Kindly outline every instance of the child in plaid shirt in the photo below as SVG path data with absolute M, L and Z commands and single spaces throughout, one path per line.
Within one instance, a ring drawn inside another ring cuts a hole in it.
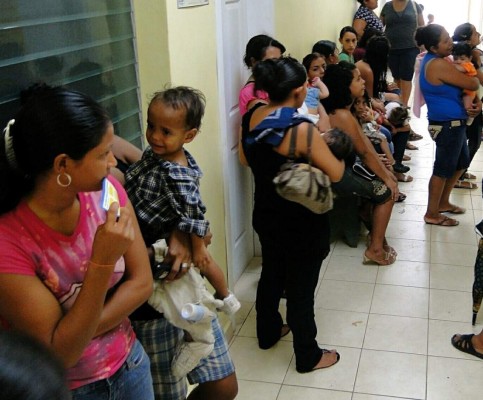
M 204 216 L 206 208 L 202 202 L 199 189 L 199 180 L 203 174 L 194 159 L 183 146 L 192 141 L 198 133 L 204 112 L 205 99 L 202 93 L 194 89 L 186 87 L 175 87 L 155 94 L 150 103 L 148 110 L 146 137 L 150 147 L 145 150 L 141 160 L 132 165 L 126 173 L 126 190 L 134 207 L 145 243 L 153 246 L 156 262 L 163 261 L 166 249 L 165 240 L 173 230 L 177 230 L 189 234 L 191 241 L 193 265 L 183 264 L 182 268 L 196 266 L 216 290 L 215 297 L 220 300 L 214 302 L 220 309 L 228 314 L 232 314 L 240 308 L 240 304 L 233 294 L 229 292 L 223 273 L 207 250 L 204 237 L 209 233 L 209 223 Z M 184 282 L 174 282 L 167 285 L 161 281 L 156 281 L 154 292 L 148 303 L 164 315 L 170 322 L 191 334 L 187 342 L 206 337 L 194 332 L 197 326 L 184 324 L 180 316 L 181 307 L 186 303 L 201 302 L 201 298 L 193 299 L 193 295 L 201 278 L 191 288 L 187 278 L 196 279 L 192 272 L 178 281 L 186 281 L 182 289 L 178 288 Z M 198 364 L 200 359 L 211 353 L 213 343 L 200 339 L 211 346 L 197 347 L 193 344 L 178 352 L 173 363 L 173 370 L 177 376 L 187 373 Z M 176 283 L 178 290 L 171 290 Z M 178 309 L 167 311 L 168 307 Z

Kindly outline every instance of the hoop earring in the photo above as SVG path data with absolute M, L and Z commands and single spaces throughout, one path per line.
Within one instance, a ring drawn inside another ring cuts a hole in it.
M 59 173 L 57 176 L 56 180 L 58 185 L 65 188 L 69 187 L 72 181 L 72 179 L 70 175 L 64 172 L 65 173 Z M 61 181 L 61 177 L 64 176 L 65 176 L 67 180 L 67 183 L 62 183 Z

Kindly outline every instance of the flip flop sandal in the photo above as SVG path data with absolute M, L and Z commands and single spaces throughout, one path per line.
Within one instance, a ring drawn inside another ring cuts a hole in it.
M 442 213 L 459 214 L 464 214 L 466 211 L 466 209 L 462 207 L 456 206 L 451 209 L 445 210 L 441 210 L 438 212 Z
M 420 149 L 418 147 L 411 144 L 412 143 L 407 143 L 406 145 L 406 149 L 411 150 L 416 150 Z
M 476 351 L 472 344 L 472 338 L 475 334 L 467 334 L 463 335 L 459 335 L 459 338 L 457 337 L 458 335 L 454 335 L 451 340 L 452 345 L 458 350 L 465 353 L 472 355 L 481 359 L 483 359 L 483 354 Z
M 407 155 L 403 155 L 403 161 L 410 161 L 411 159 L 411 157 Z
M 413 177 L 409 175 L 404 175 L 403 173 L 401 177 L 401 175 L 398 175 L 397 178 L 398 182 L 404 182 L 408 183 L 413 181 Z
M 462 180 L 458 180 L 454 186 L 454 188 L 469 189 L 477 189 L 478 187 L 475 183 Z
M 434 222 L 428 221 L 425 219 L 424 220 L 426 224 L 433 225 L 441 226 L 446 227 L 450 227 L 457 226 L 459 225 L 459 221 L 449 217 L 445 216 L 443 216 L 445 217 L 438 222 Z
M 472 180 L 477 178 L 476 176 L 468 172 L 467 172 L 463 175 L 464 179 L 467 179 Z

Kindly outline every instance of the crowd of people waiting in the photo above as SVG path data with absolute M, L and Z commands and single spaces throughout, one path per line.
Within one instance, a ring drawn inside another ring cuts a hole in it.
M 238 391 L 235 369 L 214 308 L 233 314 L 239 306 L 207 248 L 212 239 L 199 191 L 200 169 L 184 145 L 196 139 L 204 112 L 204 96 L 194 88 L 178 87 L 155 93 L 148 109 L 146 137 L 149 145 L 144 153 L 115 136 L 109 116 L 90 96 L 64 88 L 37 84 L 22 93 L 22 107 L 6 126 L 0 145 L 0 317 L 1 329 L 21 332 L 50 350 L 57 379 L 64 379 L 57 361 L 65 368 L 67 386 L 73 399 L 186 399 L 188 382 L 197 385 L 188 399 L 234 399 Z M 297 371 L 301 374 L 333 366 L 341 359 L 336 350 L 321 349 L 316 342 L 317 328 L 314 317 L 314 293 L 322 262 L 329 252 L 329 218 L 279 196 L 272 180 L 290 155 L 292 141 L 297 160 L 305 160 L 310 153 L 312 165 L 327 174 L 338 197 L 357 196 L 360 218 L 368 230 L 363 262 L 390 265 L 397 260 L 397 252 L 385 238 L 394 203 L 405 199 L 397 183 L 410 181 L 404 153 L 412 133 L 407 108 L 416 57 L 418 88 L 428 108 L 429 131 L 436 144 L 436 156 L 430 183 L 425 223 L 451 227 L 459 222 L 446 214 L 464 214 L 465 209 L 449 202 L 449 194 L 457 182 L 463 180 L 482 137 L 467 149 L 475 130 L 481 132 L 481 102 L 477 95 L 463 102 L 463 90 L 476 91 L 483 82 L 479 34 L 471 23 L 458 26 L 452 39 L 444 27 L 436 24 L 422 26 L 420 6 L 409 0 L 394 0 L 385 4 L 380 19 L 374 13 L 378 0 L 358 0 L 360 6 L 352 25 L 340 29 L 341 52 L 331 40 L 319 40 L 302 62 L 284 55 L 286 48 L 267 34 L 250 38 L 243 61 L 252 73 L 239 95 L 241 121 L 239 154 L 241 163 L 251 168 L 255 183 L 253 226 L 260 238 L 263 265 L 256 297 L 258 346 L 264 350 L 272 347 L 291 330 Z M 199 289 L 199 274 L 206 276 L 216 291 L 214 296 L 202 295 L 207 302 L 209 341 L 199 351 L 186 345 L 204 339 L 171 319 L 171 308 L 180 306 L 173 298 Z M 469 58 L 477 71 L 476 78 L 459 71 L 450 59 L 454 40 L 470 46 Z M 483 358 L 483 332 L 477 336 L 457 335 L 451 341 L 456 348 Z M 336 154 L 329 139 L 332 129 L 343 132 L 345 143 L 352 143 L 343 157 Z M 278 309 L 282 295 L 287 299 L 286 324 Z M 161 281 L 156 269 L 168 265 Z M 193 285 L 173 286 L 192 277 Z M 395 82 L 386 82 L 389 67 Z M 106 206 L 106 192 L 114 197 Z M 65 397 L 65 388 L 59 388 L 60 398 Z

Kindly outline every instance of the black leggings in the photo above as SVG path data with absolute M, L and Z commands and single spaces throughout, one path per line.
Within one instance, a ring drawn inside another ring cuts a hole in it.
M 473 123 L 469 126 L 467 126 L 466 130 L 466 134 L 468 142 L 468 146 L 470 159 L 470 164 L 481 144 L 481 135 L 483 122 L 482 113 L 481 113 L 475 117 Z M 463 180 L 464 173 L 461 177 Z
M 394 147 L 394 151 L 393 155 L 394 159 L 397 164 L 401 164 L 403 160 L 403 158 L 406 146 L 409 136 L 409 131 L 405 132 L 399 132 L 396 134 L 392 136 L 392 140 Z
M 265 349 L 270 348 L 280 339 L 282 324 L 282 318 L 278 310 L 283 290 L 285 289 L 287 300 L 287 320 L 293 335 L 293 344 L 296 360 L 296 369 L 300 372 L 310 372 L 323 355 L 316 341 L 317 330 L 314 313 L 314 294 L 317 283 L 322 262 L 327 255 L 329 250 L 328 238 L 325 244 L 319 235 L 314 235 L 311 231 L 292 235 L 259 232 L 263 263 L 261 275 L 258 285 L 256 302 L 257 320 L 257 335 L 260 348 Z

